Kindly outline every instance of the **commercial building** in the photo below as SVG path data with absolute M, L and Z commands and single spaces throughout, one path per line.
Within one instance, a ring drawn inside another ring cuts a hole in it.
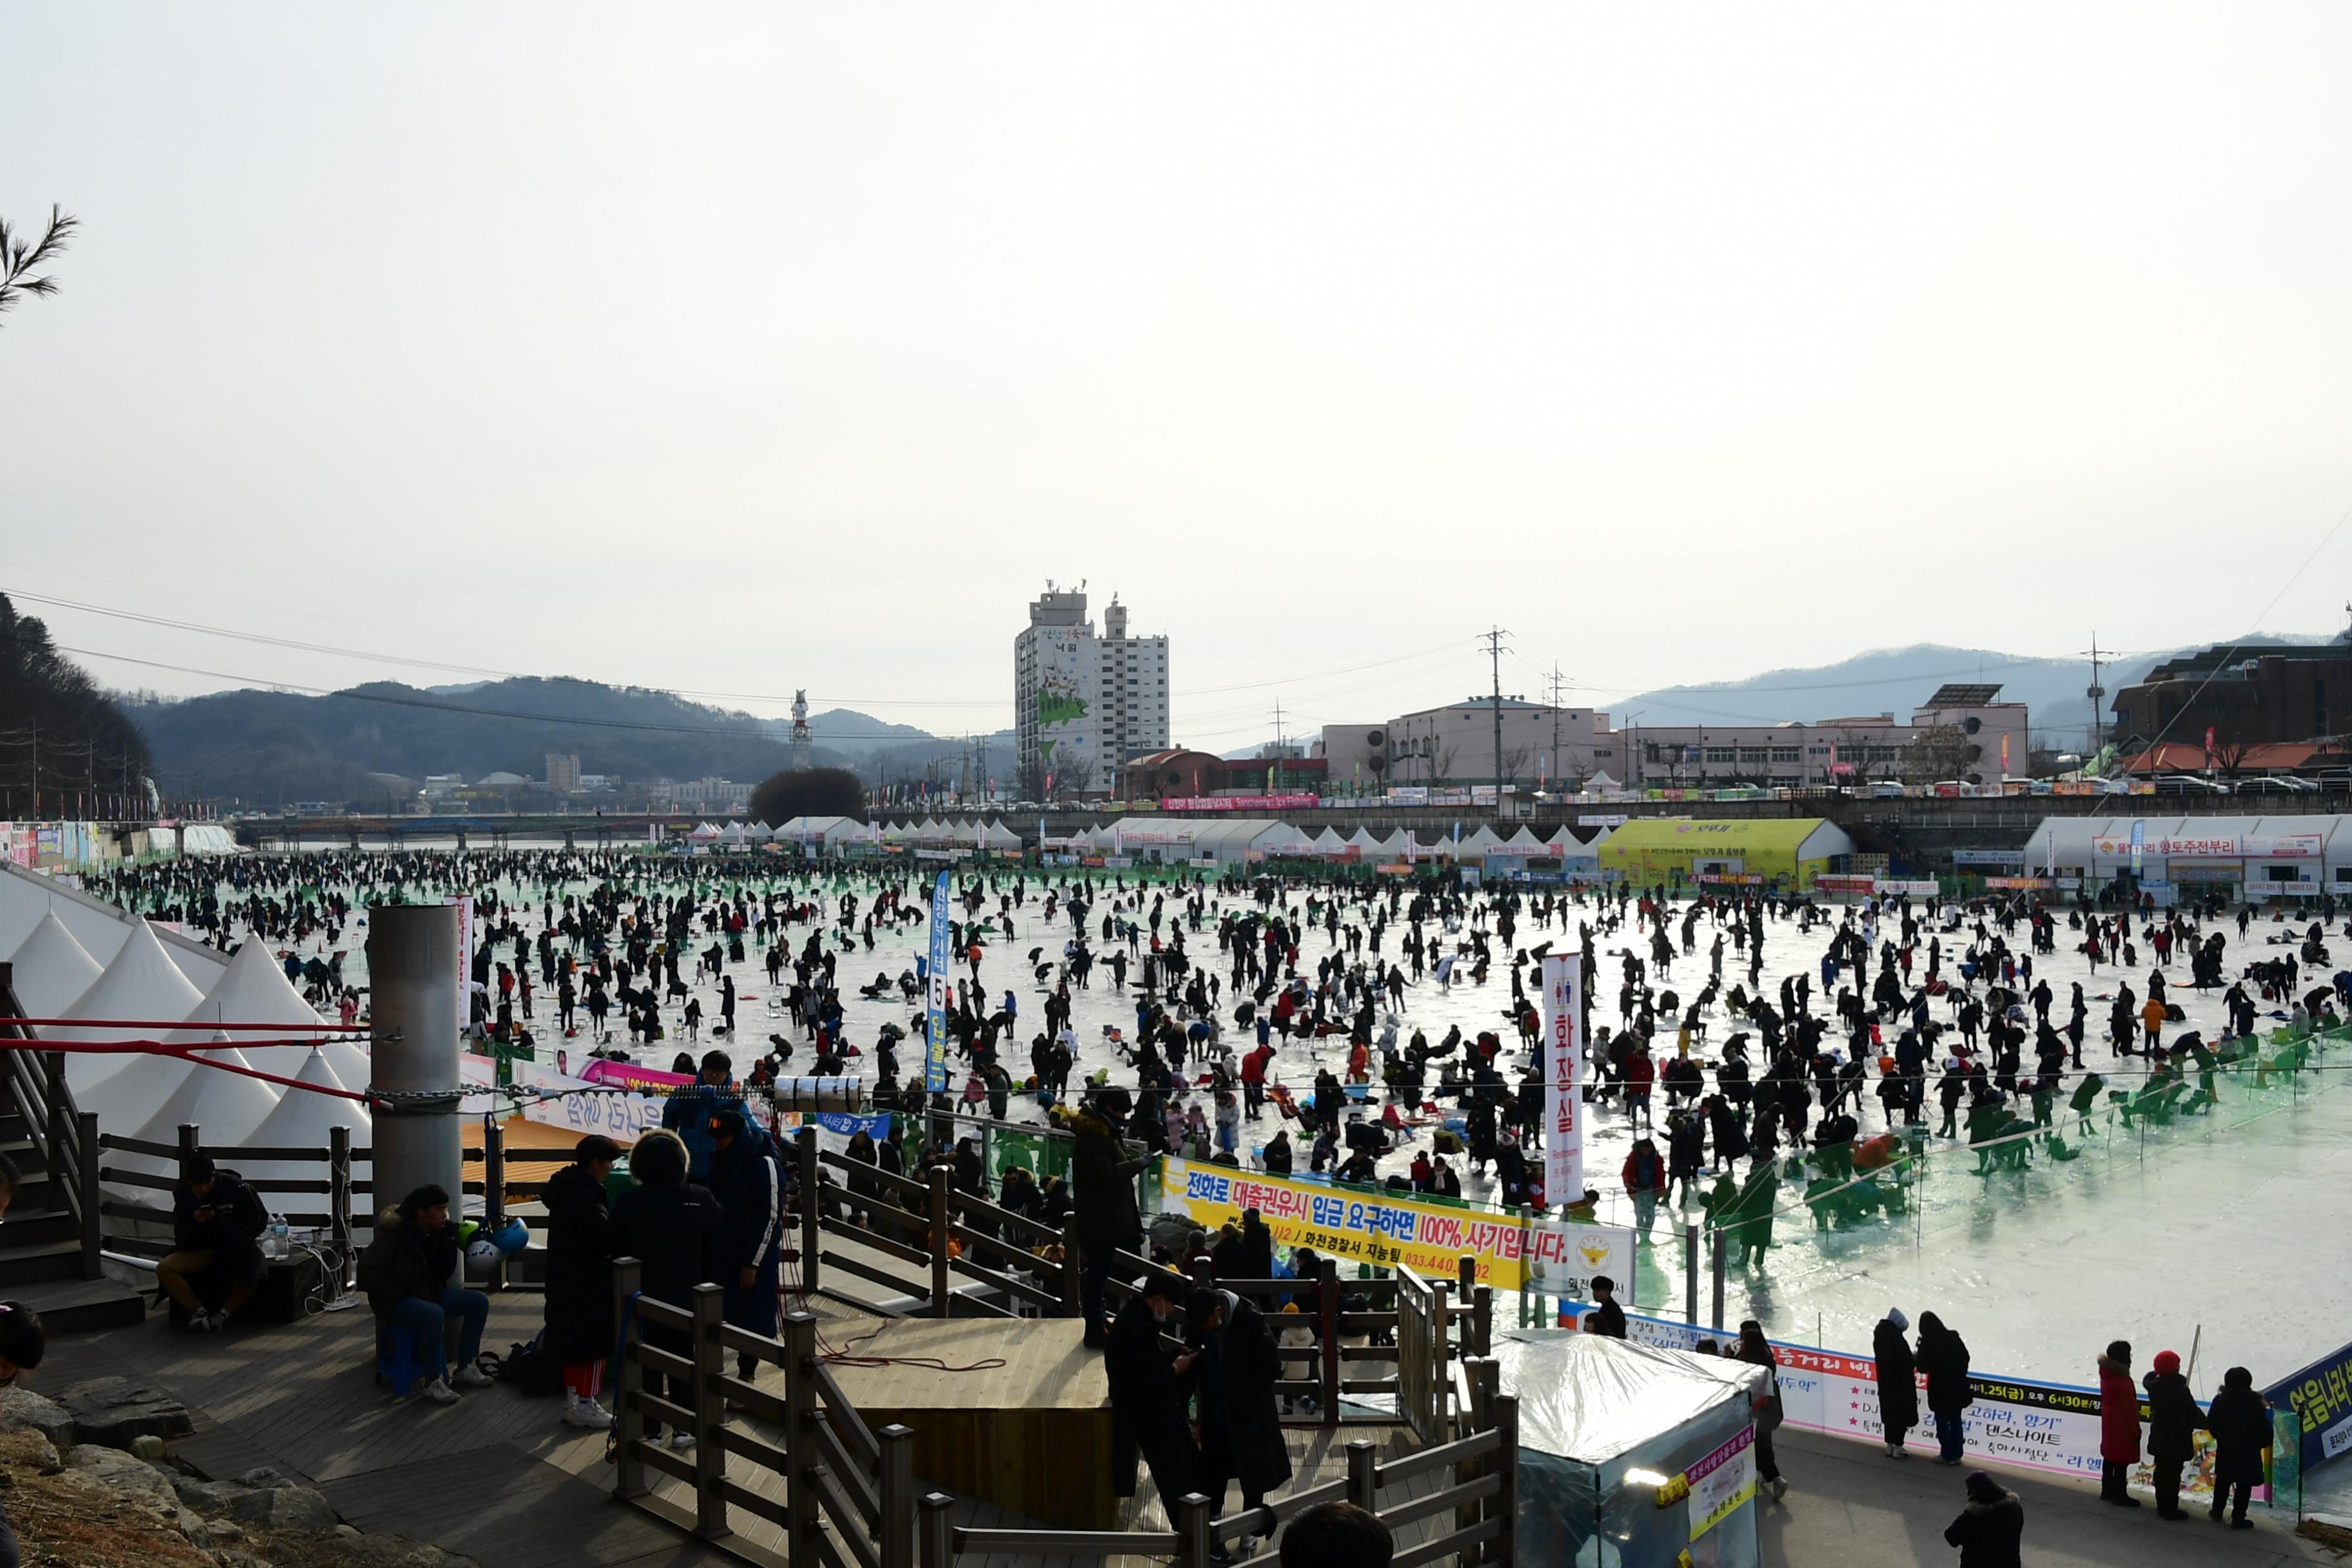
M 1750 882 L 1784 889 L 1809 889 L 1817 876 L 1839 870 L 1838 862 L 1853 853 L 1853 843 L 1843 831 L 1822 818 L 1702 819 L 1644 816 L 1620 825 L 1598 845 L 1599 867 L 1638 885 Z
M 2203 746 L 2210 730 L 2217 750 L 2230 750 L 2261 743 L 2313 741 L 2352 730 L 2352 644 L 2341 639 L 2321 646 L 2250 650 L 2236 646 L 2212 648 L 2160 664 L 2140 683 L 2119 689 L 2113 704 L 2115 738 L 2126 752 L 2168 739 Z
M 1229 766 L 1225 760 L 1210 753 L 1180 748 L 1146 753 L 1125 763 L 1125 786 L 1121 797 L 1131 800 L 1211 795 L 1228 787 Z
M 1492 697 L 1473 699 L 1399 715 L 1382 723 L 1328 724 L 1322 729 L 1321 750 L 1334 794 L 1377 793 L 1388 787 L 1458 782 L 1489 784 L 1497 781 L 1496 749 L 1497 704 Z M 1619 740 L 1610 731 L 1607 712 L 1530 702 L 1516 696 L 1501 699 L 1501 781 L 1528 787 L 1561 783 L 1570 788 L 1599 773 L 1622 780 Z
M 1014 639 L 1017 746 L 1020 792 L 1036 798 L 1108 797 L 1118 792 L 1127 761 L 1170 748 L 1169 639 L 1129 636 L 1127 609 L 1115 600 L 1104 610 L 1102 635 L 1097 636 L 1084 590 L 1057 590 L 1052 584 L 1029 607 L 1029 625 Z
M 2119 884 L 2145 892 L 2161 907 L 2185 899 L 2218 895 L 2232 900 L 2352 899 L 2352 816 L 2314 814 L 2278 816 L 2099 817 L 2064 816 L 2045 819 L 2028 840 L 2021 856 L 2021 879 L 2045 882 L 2052 896 L 2069 899 L 2078 891 L 2095 894 Z
M 1948 782 L 1987 783 L 2028 772 L 2028 710 L 2025 704 L 1998 701 L 1998 684 L 1951 684 L 1941 687 L 1905 721 L 1889 713 L 1827 719 L 1809 723 L 1629 726 L 1620 736 L 1631 769 L 1622 781 L 1636 787 L 1719 786 L 1808 787 L 1882 781 L 1923 784 Z

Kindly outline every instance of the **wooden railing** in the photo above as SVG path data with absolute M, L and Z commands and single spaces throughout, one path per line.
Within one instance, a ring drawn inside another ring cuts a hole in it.
M 1172 1531 L 1143 1531 L 956 1528 L 949 1516 L 955 1499 L 942 1491 L 919 1492 L 912 1470 L 913 1431 L 898 1424 L 872 1429 L 832 1377 L 811 1314 L 788 1312 L 775 1339 L 725 1323 L 721 1287 L 698 1285 L 686 1306 L 644 1296 L 638 1260 L 623 1258 L 614 1264 L 615 1312 L 622 1330 L 614 1412 L 615 1494 L 749 1561 L 793 1568 L 951 1568 L 961 1552 L 1099 1558 L 1130 1554 L 1172 1558 L 1180 1568 L 1210 1568 L 1228 1542 L 1253 1535 L 1266 1544 L 1247 1568 L 1275 1568 L 1278 1531 L 1307 1507 L 1345 1500 L 1371 1510 L 1401 1536 L 1394 1568 L 1412 1568 L 1450 1556 L 1480 1567 L 1516 1563 L 1517 1404 L 1497 1392 L 1496 1363 L 1484 1358 L 1459 1363 L 1461 1436 L 1382 1463 L 1370 1440 L 1348 1445 L 1348 1475 L 1221 1518 L 1199 1493 L 1180 1499 Z M 731 1369 L 739 1356 L 782 1370 L 782 1392 L 739 1378 Z M 781 1532 L 775 1548 L 738 1539 L 737 1521 L 761 1520 Z M 682 1453 L 646 1437 L 649 1422 L 692 1435 L 692 1451 Z M 1382 1503 L 1381 1493 L 1440 1473 L 1448 1479 L 1435 1489 Z M 653 1486 L 656 1476 L 681 1482 L 688 1494 L 664 1497 Z M 1434 1536 L 1421 1526 L 1451 1514 L 1450 1528 Z M 649 1373 L 664 1379 L 661 1394 L 646 1386 Z M 749 1418 L 730 1425 L 730 1408 Z
M 883 1316 L 1077 1316 L 1079 1257 L 1073 1221 L 1053 1226 L 953 1187 L 948 1168 L 934 1164 L 921 1180 L 821 1149 L 814 1128 L 799 1131 L 796 1151 L 800 1210 L 799 1287 Z M 853 1244 L 876 1258 L 859 1257 L 825 1245 L 826 1237 Z M 882 1286 L 888 1294 L 877 1298 L 868 1286 Z
M 200 1152 L 235 1168 L 243 1163 L 316 1163 L 319 1174 L 254 1176 L 246 1180 L 273 1215 L 292 1226 L 327 1232 L 340 1258 L 352 1256 L 353 1196 L 373 1192 L 370 1181 L 353 1176 L 353 1164 L 369 1161 L 370 1148 L 352 1145 L 350 1129 L 332 1126 L 326 1148 L 253 1145 L 205 1145 L 197 1124 L 180 1124 L 175 1143 L 166 1144 L 120 1134 L 95 1132 L 92 1120 L 93 1156 L 102 1150 L 169 1162 L 173 1169 L 163 1174 L 110 1164 L 98 1167 L 95 1180 L 112 1186 L 163 1194 L 161 1205 L 109 1197 L 93 1205 L 99 1226 L 85 1236 L 101 1233 L 104 1248 L 129 1256 L 160 1258 L 172 1250 L 170 1195 L 178 1184 L 177 1168 Z M 133 1221 L 162 1228 L 160 1234 L 143 1234 L 103 1224 L 107 1220 Z M 294 1208 L 276 1200 L 289 1197 L 324 1198 L 323 1207 Z
M 21 1121 L 48 1183 L 51 1210 L 71 1216 L 80 1239 L 79 1273 L 84 1279 L 96 1279 L 100 1272 L 98 1121 L 95 1114 L 78 1111 L 67 1081 L 64 1053 L 14 1046 L 0 1051 L 6 1064 L 0 1071 L 0 1094 L 5 1094 L 5 1109 Z M 13 965 L 0 963 L 0 1041 L 31 1042 L 35 1037 L 15 1020 L 26 1016 L 13 990 Z
M 1402 1420 L 1426 1441 L 1441 1436 L 1450 1417 L 1448 1363 L 1490 1352 L 1493 1290 L 1476 1283 L 1475 1258 L 1457 1259 L 1456 1279 L 1430 1283 L 1403 1268 L 1389 1279 L 1343 1279 L 1336 1260 L 1322 1258 L 1313 1277 L 1255 1280 L 1216 1278 L 1202 1270 L 1198 1280 L 1252 1300 L 1277 1332 L 1291 1323 L 1280 1304 L 1295 1300 L 1316 1337 L 1314 1345 L 1279 1349 L 1286 1373 L 1276 1390 L 1286 1401 L 1313 1398 L 1314 1410 L 1283 1415 L 1285 1425 L 1334 1426 L 1349 1423 L 1384 1424 Z M 1106 1297 L 1123 1301 L 1136 1279 L 1158 1267 L 1119 1251 Z M 1349 1415 L 1342 1407 L 1349 1394 L 1394 1401 L 1393 1415 L 1375 1408 Z M 1383 1364 L 1393 1369 L 1388 1375 L 1366 1375 L 1367 1369 Z M 1408 1334 L 1412 1336 L 1412 1377 L 1406 1374 Z M 1405 1321 L 1409 1310 L 1417 1320 L 1410 1329 Z
M 779 1339 L 724 1323 L 719 1286 L 698 1285 L 690 1308 L 641 1295 L 638 1260 L 625 1258 L 615 1263 L 614 1289 L 623 1340 L 614 1406 L 616 1494 L 710 1540 L 736 1548 L 732 1510 L 765 1521 L 782 1531 L 781 1552 L 743 1553 L 803 1568 L 914 1568 L 919 1498 L 912 1470 L 912 1430 L 896 1424 L 872 1430 L 842 1392 L 818 1353 L 815 1319 L 803 1311 L 786 1314 Z M 730 1362 L 743 1356 L 783 1372 L 782 1394 L 732 1375 Z M 665 1448 L 644 1436 L 649 1420 L 695 1436 L 690 1456 Z M 654 1494 L 647 1471 L 682 1481 L 693 1489 L 690 1508 Z M 687 1380 L 692 1394 L 684 1405 L 646 1388 L 647 1373 Z M 743 1425 L 728 1425 L 730 1405 L 782 1430 L 782 1446 Z M 686 1355 L 646 1342 L 647 1326 L 686 1342 Z
M 1347 1445 L 1347 1477 L 1297 1490 L 1255 1509 L 1216 1518 L 1211 1500 L 1194 1492 L 1178 1500 L 1173 1530 L 1160 1532 L 990 1529 L 954 1526 L 949 1516 L 954 1499 L 936 1491 L 923 1497 L 918 1534 L 919 1568 L 952 1568 L 961 1552 L 1098 1558 L 1129 1554 L 1172 1558 L 1178 1568 L 1209 1568 L 1236 1538 L 1256 1537 L 1265 1549 L 1235 1568 L 1276 1568 L 1280 1561 L 1276 1534 L 1303 1510 L 1321 1503 L 1348 1500 L 1376 1515 L 1400 1539 L 1391 1568 L 1414 1568 L 1449 1557 L 1475 1565 L 1516 1564 L 1518 1426 L 1517 1398 L 1498 1394 L 1496 1363 L 1484 1359 L 1469 1366 L 1465 1381 L 1475 1393 L 1465 1409 L 1463 1436 L 1382 1463 L 1372 1442 L 1360 1438 Z M 1381 1493 L 1426 1475 L 1448 1471 L 1451 1479 L 1434 1491 L 1382 1505 Z M 1453 1529 L 1426 1539 L 1404 1540 L 1404 1532 L 1451 1512 Z

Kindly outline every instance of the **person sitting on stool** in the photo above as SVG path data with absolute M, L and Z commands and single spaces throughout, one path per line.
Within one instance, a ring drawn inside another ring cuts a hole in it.
M 174 1249 L 157 1264 L 158 1283 L 186 1315 L 189 1328 L 199 1331 L 219 1329 L 256 1293 L 268 1268 L 258 1239 L 270 1222 L 261 1200 L 236 1172 L 219 1169 L 211 1156 L 196 1153 L 183 1163 L 181 1179 L 173 1190 Z M 207 1306 L 206 1295 L 220 1296 L 217 1305 Z
M 392 1330 L 410 1331 L 418 1342 L 418 1358 L 436 1374 L 424 1388 L 427 1398 L 443 1405 L 457 1401 L 456 1387 L 488 1387 L 491 1380 L 476 1365 L 489 1304 L 486 1293 L 449 1283 L 463 1260 L 446 1189 L 428 1184 L 411 1192 L 396 1207 L 383 1210 L 370 1245 L 362 1253 L 357 1269 L 359 1288 L 368 1296 L 380 1336 Z M 455 1337 L 457 1368 L 453 1381 L 448 1371 L 449 1341 Z

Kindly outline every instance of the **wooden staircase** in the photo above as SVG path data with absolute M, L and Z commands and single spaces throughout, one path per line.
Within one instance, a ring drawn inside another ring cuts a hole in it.
M 104 1276 L 100 1268 L 95 1118 L 79 1114 L 65 1081 L 62 1053 L 38 1051 L 28 1031 L 12 1021 L 24 1016 L 13 991 L 11 965 L 0 963 L 0 1152 L 18 1172 L 19 1185 L 0 1226 L 0 1300 L 17 1301 L 38 1312 L 50 1333 L 80 1332 L 139 1322 L 147 1309 L 142 1292 Z

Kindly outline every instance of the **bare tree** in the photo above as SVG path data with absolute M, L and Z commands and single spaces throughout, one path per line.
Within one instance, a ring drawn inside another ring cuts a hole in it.
M 1947 725 L 1922 731 L 1902 747 L 1899 767 L 1903 783 L 1916 784 L 1928 784 L 1958 778 L 1969 757 L 1972 743 L 1959 726 Z
M 2205 756 L 2209 769 L 2219 772 L 2224 778 L 2236 779 L 2242 772 L 2249 748 L 2241 731 L 2232 729 L 2227 735 L 2219 735 Z
M 48 226 L 37 241 L 28 240 L 14 230 L 5 219 L 0 219 L 0 313 L 14 308 L 20 296 L 47 297 L 57 292 L 60 285 L 46 272 L 36 273 L 65 249 L 79 226 L 79 219 L 54 205 Z

